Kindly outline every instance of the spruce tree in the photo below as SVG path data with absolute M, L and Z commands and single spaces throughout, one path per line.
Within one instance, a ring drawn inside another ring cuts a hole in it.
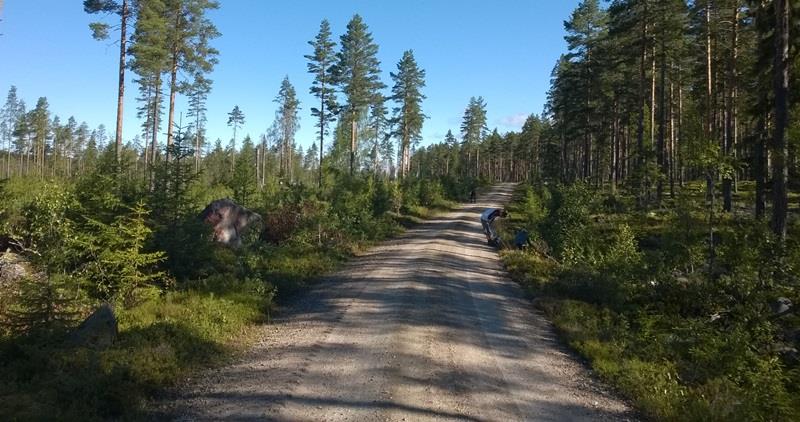
M 253 198 L 257 188 L 257 181 L 255 169 L 256 163 L 256 151 L 252 140 L 249 135 L 243 139 L 241 150 L 238 155 L 230 186 L 233 191 L 233 198 L 237 203 L 247 207 L 251 206 Z

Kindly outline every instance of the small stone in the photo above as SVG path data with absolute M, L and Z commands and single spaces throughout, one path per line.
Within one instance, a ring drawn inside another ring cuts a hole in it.
M 85 347 L 96 349 L 105 349 L 111 346 L 115 340 L 118 333 L 118 327 L 116 318 L 112 308 L 109 304 L 104 304 L 88 317 L 70 336 L 68 340 L 69 344 L 74 346 Z

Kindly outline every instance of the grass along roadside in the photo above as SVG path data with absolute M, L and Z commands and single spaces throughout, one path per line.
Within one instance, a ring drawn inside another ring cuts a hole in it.
M 533 189 L 522 185 L 509 206 L 512 217 L 504 226 L 504 236 L 509 240 L 517 228 L 529 229 L 534 245 L 527 251 L 503 250 L 502 258 L 513 279 L 521 284 L 571 347 L 588 361 L 597 374 L 629 398 L 645 417 L 656 420 L 794 420 L 800 416 L 800 402 L 797 398 L 798 364 L 786 335 L 798 327 L 797 317 L 772 319 L 767 303 L 779 295 L 791 295 L 797 268 L 786 267 L 788 278 L 777 272 L 770 241 L 763 228 L 745 217 L 720 216 L 716 229 L 720 239 L 713 267 L 705 265 L 707 249 L 701 189 L 694 198 L 688 195 L 661 209 L 648 212 L 635 211 L 629 198 L 595 194 L 583 186 Z M 783 256 L 797 257 L 797 245 L 790 244 Z

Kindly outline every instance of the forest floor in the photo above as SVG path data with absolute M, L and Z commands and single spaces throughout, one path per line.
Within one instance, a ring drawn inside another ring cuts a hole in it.
M 419 224 L 396 239 L 380 244 L 288 304 L 270 324 L 260 326 L 260 340 L 254 348 L 232 365 L 202 372 L 152 405 L 150 416 L 154 419 L 193 420 L 468 420 L 546 420 L 633 420 L 636 416 L 626 403 L 610 394 L 557 339 L 550 324 L 533 307 L 519 286 L 510 280 L 495 249 L 487 247 L 478 218 L 482 209 L 507 203 L 515 189 L 513 184 L 502 184 L 481 195 L 477 204 L 467 204 Z

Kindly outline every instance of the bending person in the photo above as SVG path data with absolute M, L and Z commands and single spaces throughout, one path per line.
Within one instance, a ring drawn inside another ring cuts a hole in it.
M 499 243 L 499 237 L 494 227 L 494 222 L 497 217 L 504 218 L 508 216 L 508 214 L 506 210 L 498 208 L 488 208 L 482 213 L 480 218 L 483 229 L 487 239 L 487 243 L 491 246 L 497 246 Z

